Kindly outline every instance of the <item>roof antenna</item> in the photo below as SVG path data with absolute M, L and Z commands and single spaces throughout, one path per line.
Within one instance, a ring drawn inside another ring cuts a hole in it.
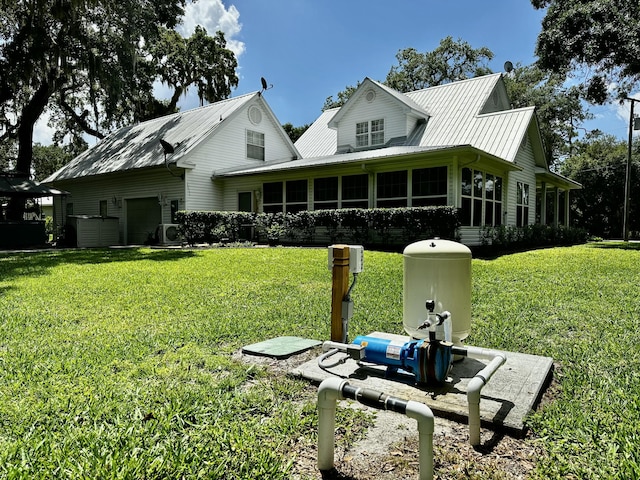
M 259 93 L 259 95 L 262 95 L 263 92 L 272 88 L 273 88 L 273 84 L 268 85 L 266 79 L 263 77 L 261 77 L 262 90 Z

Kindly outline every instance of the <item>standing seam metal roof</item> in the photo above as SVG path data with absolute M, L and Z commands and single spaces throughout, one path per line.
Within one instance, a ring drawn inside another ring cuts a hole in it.
M 119 171 L 164 165 L 164 152 L 159 142 L 160 138 L 174 146 L 175 152 L 171 156 L 171 162 L 178 162 L 205 137 L 213 132 L 227 119 L 259 93 L 255 92 L 237 97 L 220 101 L 203 107 L 158 118 L 117 130 L 81 154 L 64 167 L 43 181 L 49 182 L 93 175 L 97 175 Z
M 501 81 L 501 74 L 493 74 L 475 78 L 446 84 L 404 94 L 394 91 L 379 83 L 371 81 L 397 99 L 406 98 L 405 104 L 410 103 L 428 114 L 428 122 L 419 143 L 421 147 L 441 147 L 453 145 L 470 145 L 507 161 L 514 161 L 522 140 L 535 113 L 534 107 L 504 110 L 485 114 L 480 113 Z M 304 158 L 333 155 L 337 147 L 337 132 L 327 126 L 340 109 L 332 109 L 324 112 L 295 144 Z

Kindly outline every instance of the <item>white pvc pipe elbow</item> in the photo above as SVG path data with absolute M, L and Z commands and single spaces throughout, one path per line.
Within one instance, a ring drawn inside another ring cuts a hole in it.
M 422 403 L 411 400 L 407 402 L 406 413 L 407 417 L 417 420 L 419 436 L 419 476 L 420 480 L 430 480 L 433 478 L 434 470 L 433 435 L 434 431 L 434 416 L 430 408 L 426 405 Z
M 481 429 L 480 410 L 480 406 L 481 390 L 498 368 L 506 362 L 506 355 L 502 352 L 473 347 L 466 347 L 469 357 L 480 359 L 490 359 L 489 364 L 474 376 L 469 382 L 467 389 L 467 394 L 469 413 L 469 441 L 472 446 L 480 445 L 480 433 Z
M 319 386 L 317 406 L 318 406 L 318 468 L 321 470 L 329 470 L 333 468 L 334 464 L 335 432 L 336 403 L 338 399 L 342 399 L 341 392 L 344 385 L 347 381 L 343 379 L 331 377 L 324 380 Z
M 337 400 L 345 398 L 342 393 L 344 388 L 349 382 L 343 379 L 331 377 L 326 379 L 320 384 L 318 392 L 318 469 L 324 471 L 334 468 L 335 428 L 335 420 Z M 419 476 L 420 480 L 433 480 L 433 452 L 434 415 L 429 407 L 422 403 L 414 401 L 407 401 L 405 414 L 409 417 L 417 420 L 419 436 L 419 453 L 420 471 Z

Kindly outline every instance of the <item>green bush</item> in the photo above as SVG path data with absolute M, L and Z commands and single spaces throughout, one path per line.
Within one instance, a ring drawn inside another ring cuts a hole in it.
M 243 229 L 250 225 L 255 229 L 255 239 L 272 244 L 287 242 L 298 244 L 311 244 L 318 240 L 320 233 L 317 228 L 325 228 L 331 244 L 342 238 L 350 242 L 366 245 L 375 244 L 393 245 L 436 236 L 443 238 L 455 239 L 459 223 L 456 207 L 417 207 L 415 208 L 381 208 L 367 209 L 357 208 L 333 210 L 303 211 L 295 213 L 280 213 L 222 212 L 218 211 L 204 212 L 178 212 L 177 219 L 182 234 L 189 244 L 206 243 L 210 244 L 225 241 L 235 242 L 241 239 Z
M 482 237 L 482 241 L 483 245 L 503 249 L 512 249 L 559 245 L 573 245 L 585 243 L 588 238 L 587 231 L 581 228 L 535 224 L 521 227 L 509 226 L 486 227 L 483 232 Z

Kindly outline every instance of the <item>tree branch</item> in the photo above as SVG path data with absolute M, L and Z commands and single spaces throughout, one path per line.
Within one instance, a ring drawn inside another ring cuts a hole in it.
M 105 135 L 99 131 L 91 127 L 86 120 L 84 115 L 78 115 L 72 107 L 67 103 L 62 95 L 60 97 L 60 104 L 63 108 L 67 114 L 69 114 L 76 123 L 84 132 L 97 138 L 101 139 L 105 138 Z

